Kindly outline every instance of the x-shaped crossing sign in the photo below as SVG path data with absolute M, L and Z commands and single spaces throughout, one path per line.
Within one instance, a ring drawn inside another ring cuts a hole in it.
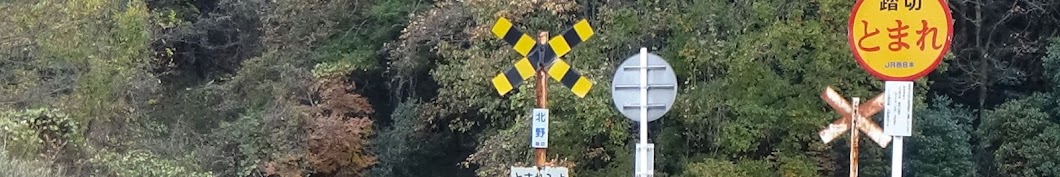
M 825 129 L 820 131 L 819 135 L 822 140 L 827 143 L 837 138 L 851 128 L 851 118 L 855 119 L 857 129 L 868 135 L 871 139 L 882 147 L 886 147 L 891 140 L 891 136 L 886 135 L 878 125 L 866 117 L 870 117 L 883 109 L 884 94 L 880 94 L 873 98 L 858 106 L 858 113 L 856 117 L 854 115 L 854 110 L 852 105 L 831 87 L 827 87 L 821 95 L 822 99 L 841 115 L 841 118 L 832 123 Z
M 566 86 L 578 97 L 584 97 L 593 84 L 578 72 L 572 69 L 568 63 L 558 58 L 570 52 L 571 48 L 585 41 L 594 34 L 592 29 L 587 20 L 579 20 L 573 27 L 550 39 L 547 44 L 540 44 L 529 36 L 515 28 L 509 20 L 502 16 L 492 28 L 492 32 L 499 38 L 512 45 L 514 50 L 524 57 L 515 62 L 513 68 L 499 74 L 491 80 L 499 95 L 504 95 L 519 85 L 523 81 L 533 76 L 538 70 L 547 65 L 550 67 L 546 70 L 550 77 Z

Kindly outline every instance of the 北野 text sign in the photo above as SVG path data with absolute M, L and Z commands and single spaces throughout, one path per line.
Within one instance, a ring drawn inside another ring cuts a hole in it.
M 949 8 L 945 0 L 860 0 L 855 5 L 851 13 L 848 28 L 848 42 L 860 66 L 871 74 L 883 80 L 890 81 L 909 81 L 917 79 L 931 72 L 939 63 L 950 47 L 953 30 L 952 19 Z

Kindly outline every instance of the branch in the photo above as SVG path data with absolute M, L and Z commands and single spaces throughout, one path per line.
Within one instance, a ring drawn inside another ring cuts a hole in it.
M 1016 7 L 1017 6 L 1019 1 L 1014 1 L 1010 7 L 1003 16 L 993 24 L 993 26 L 989 28 L 989 31 L 987 35 L 987 39 L 984 47 L 988 47 L 992 46 L 995 32 L 996 32 L 998 27 L 1006 22 L 1012 17 L 1014 12 L 1013 11 Z
M 957 4 L 965 4 L 979 5 L 979 3 L 968 0 L 964 0 L 964 2 L 954 3 L 950 3 L 949 5 L 952 12 L 952 14 L 956 14 L 963 18 L 962 19 L 972 22 L 973 25 L 978 23 L 976 22 L 980 20 L 982 19 L 974 19 L 968 16 L 966 11 L 964 11 L 962 7 L 968 7 L 966 6 L 962 6 Z

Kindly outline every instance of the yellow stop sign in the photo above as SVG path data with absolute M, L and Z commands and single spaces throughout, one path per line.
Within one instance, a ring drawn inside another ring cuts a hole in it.
M 887 81 L 910 81 L 922 77 L 934 70 L 950 47 L 953 31 L 953 25 L 950 10 L 945 0 L 859 0 L 855 5 L 851 13 L 848 28 L 848 43 L 860 66 L 874 76 Z

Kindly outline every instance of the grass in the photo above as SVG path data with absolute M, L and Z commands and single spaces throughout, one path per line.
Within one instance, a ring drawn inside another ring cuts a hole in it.
M 21 159 L 9 156 L 7 151 L 3 149 L 0 149 L 0 177 L 54 177 L 63 176 L 59 170 L 51 167 L 45 162 Z

